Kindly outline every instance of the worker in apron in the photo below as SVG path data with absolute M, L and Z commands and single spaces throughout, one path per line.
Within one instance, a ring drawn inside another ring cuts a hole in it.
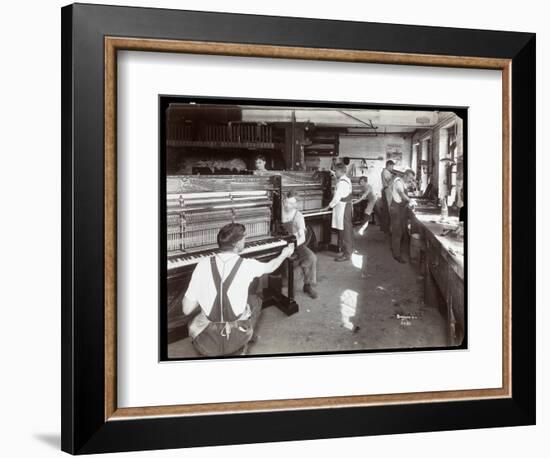
M 332 228 L 339 231 L 339 242 L 341 254 L 334 259 L 339 262 L 350 260 L 353 250 L 353 236 L 352 213 L 352 182 L 346 174 L 346 167 L 342 162 L 335 165 L 335 175 L 337 180 L 336 187 L 333 197 L 327 209 L 332 209 Z
M 220 251 L 213 256 L 201 259 L 197 264 L 182 302 L 184 315 L 189 315 L 199 308 L 199 312 L 189 325 L 189 334 L 198 353 L 205 356 L 217 356 L 246 353 L 247 347 L 254 334 L 254 329 L 261 312 L 261 304 L 257 297 L 248 293 L 254 279 L 273 272 L 294 252 L 293 245 L 286 246 L 278 257 L 265 263 L 252 259 L 242 258 L 239 254 L 245 247 L 245 228 L 243 224 L 231 223 L 220 229 L 217 237 Z

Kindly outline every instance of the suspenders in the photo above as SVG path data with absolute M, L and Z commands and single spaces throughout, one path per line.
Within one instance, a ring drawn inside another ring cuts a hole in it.
M 235 314 L 233 310 L 227 293 L 243 261 L 242 256 L 238 259 L 227 278 L 223 282 L 216 264 L 215 257 L 211 257 L 210 261 L 212 274 L 216 291 L 216 296 L 211 310 L 207 318 L 212 322 L 229 322 L 236 321 L 238 317 Z
M 196 336 L 193 340 L 193 344 L 201 354 L 209 356 L 217 356 L 221 355 L 232 354 L 238 351 L 250 340 L 253 331 L 251 326 L 247 320 L 239 320 L 233 310 L 227 293 L 244 259 L 239 257 L 228 276 L 223 282 L 214 257 L 210 260 L 212 274 L 216 292 L 216 296 L 210 313 L 205 317 L 209 322 L 205 329 Z

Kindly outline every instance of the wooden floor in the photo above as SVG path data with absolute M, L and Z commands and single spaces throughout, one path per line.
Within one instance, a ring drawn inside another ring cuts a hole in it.
M 444 319 L 437 308 L 425 306 L 423 300 L 423 279 L 412 264 L 399 264 L 392 257 L 386 236 L 375 226 L 370 226 L 365 236 L 355 238 L 356 252 L 350 262 L 336 263 L 332 252 L 318 253 L 318 300 L 309 299 L 302 291 L 302 281 L 300 277 L 296 277 L 296 299 L 301 311 L 289 317 L 274 307 L 264 309 L 256 329 L 256 342 L 249 347 L 248 355 L 328 352 L 348 350 L 417 348 L 446 346 Z M 170 344 L 168 352 L 169 358 L 191 358 L 199 356 L 194 349 L 189 338 Z M 363 269 L 365 275 L 364 279 L 361 274 Z

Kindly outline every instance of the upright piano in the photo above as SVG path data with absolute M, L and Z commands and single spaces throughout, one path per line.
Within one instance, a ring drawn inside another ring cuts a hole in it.
M 331 235 L 331 224 L 332 210 L 322 210 L 327 207 L 332 197 L 331 180 L 331 173 L 327 171 L 315 171 L 311 172 L 303 171 L 264 171 L 260 172 L 254 172 L 255 176 L 280 176 L 281 197 L 285 196 L 289 191 L 294 190 L 297 194 L 298 208 L 304 216 L 307 225 L 313 229 L 318 243 L 316 248 L 325 249 L 328 247 Z M 280 201 L 275 200 L 274 205 L 274 220 L 280 221 L 280 216 L 282 200 Z
M 242 223 L 246 228 L 247 240 L 242 256 L 266 262 L 278 256 L 284 247 L 295 242 L 294 236 L 278 236 L 274 234 L 273 202 L 280 199 L 280 176 L 228 175 L 211 175 L 205 176 L 189 175 L 167 176 L 166 186 L 167 282 L 166 288 L 168 344 L 187 336 L 187 325 L 192 316 L 184 316 L 182 310 L 182 300 L 195 267 L 199 260 L 213 256 L 219 251 L 217 244 L 217 234 L 222 227 L 231 222 Z M 293 275 L 293 267 L 292 260 L 288 260 L 288 295 L 282 295 L 281 282 L 271 278 L 262 294 L 263 306 L 276 305 L 288 315 L 298 312 L 298 306 L 294 300 Z

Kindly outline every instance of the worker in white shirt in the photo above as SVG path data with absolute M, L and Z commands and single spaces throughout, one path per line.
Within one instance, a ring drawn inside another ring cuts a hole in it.
M 332 209 L 332 228 L 339 231 L 339 239 L 342 253 L 334 260 L 340 262 L 350 260 L 353 250 L 353 236 L 352 213 L 352 182 L 346 174 L 346 166 L 342 163 L 338 163 L 335 167 L 336 187 L 333 198 L 325 210 Z
M 351 203 L 356 204 L 360 202 L 365 202 L 364 211 L 363 210 L 364 215 L 361 227 L 358 231 L 358 233 L 361 237 L 364 234 L 370 222 L 376 201 L 376 197 L 373 190 L 372 186 L 368 182 L 368 176 L 360 176 L 359 183 L 361 187 L 361 194 L 359 198 L 356 199 Z
M 392 199 L 390 208 L 391 224 L 391 244 L 393 257 L 400 263 L 406 263 L 401 255 L 402 247 L 408 236 L 407 224 L 408 212 L 407 210 L 410 200 L 405 191 L 406 187 L 414 180 L 415 173 L 411 169 L 407 169 L 404 174 L 403 178 L 395 177 L 392 186 Z
M 390 217 L 390 209 L 392 198 L 392 184 L 394 177 L 393 170 L 395 164 L 393 160 L 388 160 L 384 169 L 382 170 L 381 175 L 382 190 L 381 195 L 382 203 L 381 222 L 380 220 L 381 228 L 384 232 L 389 233 L 391 224 Z
M 242 258 L 239 254 L 245 247 L 245 226 L 237 223 L 230 223 L 220 229 L 217 239 L 221 251 L 214 256 L 201 259 L 196 266 L 182 302 L 184 315 L 190 315 L 195 309 L 200 308 L 199 313 L 189 324 L 189 334 L 197 351 L 203 356 L 219 356 L 246 352 L 247 345 L 253 335 L 255 325 L 261 311 L 261 304 L 258 300 L 252 301 L 253 296 L 249 297 L 249 286 L 255 278 L 274 272 L 286 258 L 292 255 L 294 249 L 292 244 L 284 248 L 279 256 L 268 262 L 263 263 L 253 259 Z
M 304 216 L 297 208 L 297 192 L 292 190 L 283 198 L 281 217 L 281 222 L 284 229 L 288 234 L 293 234 L 296 238 L 295 261 L 302 270 L 304 283 L 303 292 L 313 299 L 317 299 L 318 295 L 315 289 L 316 281 L 317 261 L 317 257 L 313 251 L 306 245 L 306 226 Z

